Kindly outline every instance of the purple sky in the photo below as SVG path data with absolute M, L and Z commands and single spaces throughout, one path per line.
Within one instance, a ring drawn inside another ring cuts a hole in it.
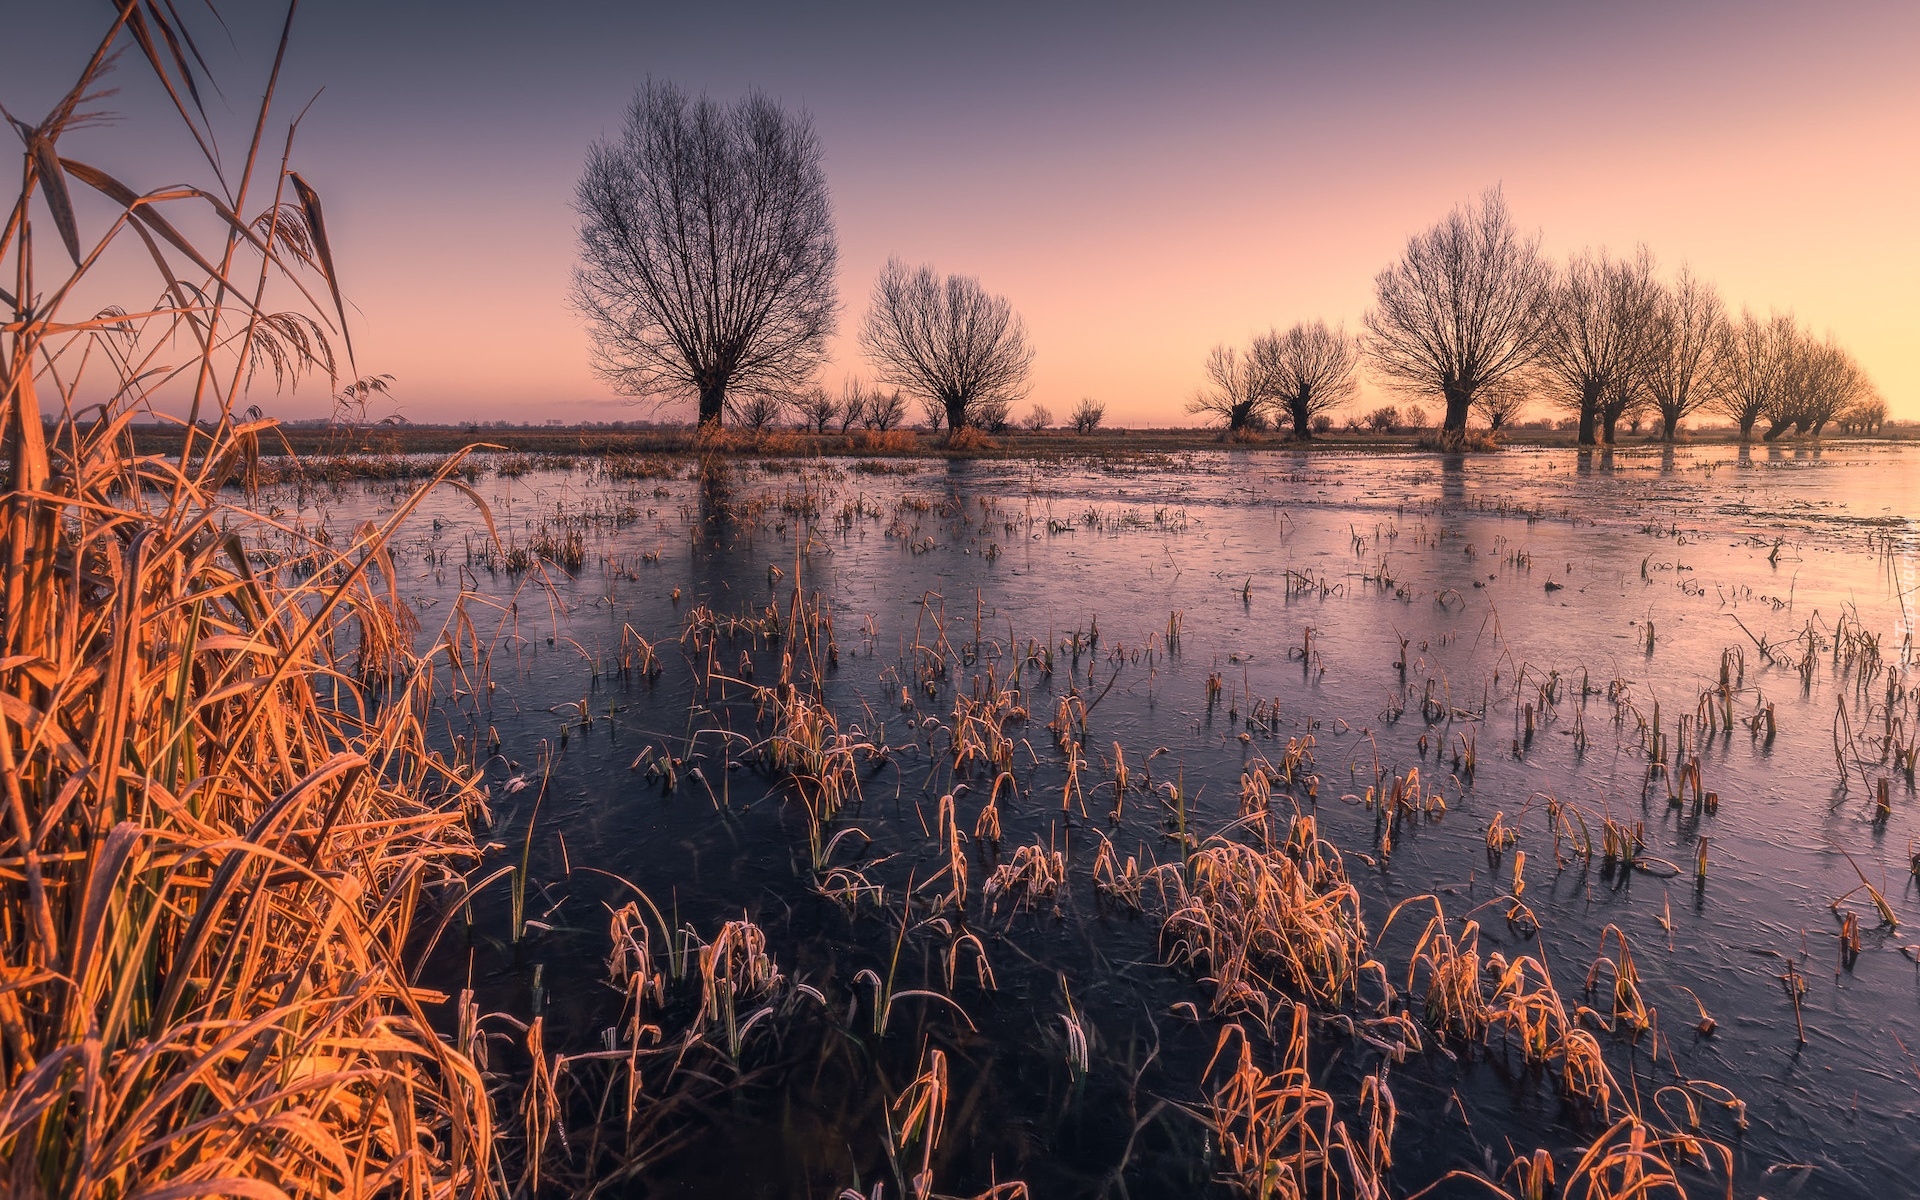
M 1920 4 L 1363 4 L 1294 12 L 1272 6 L 856 5 L 385 3 L 310 0 L 300 11 L 282 97 L 284 117 L 324 87 L 302 126 L 295 164 L 325 195 L 350 300 L 360 369 L 396 374 L 402 411 L 416 420 L 645 417 L 587 372 L 584 337 L 564 298 L 575 252 L 570 198 L 587 142 L 615 130 L 634 87 L 650 75 L 729 99 L 754 86 L 812 114 L 824 147 L 840 233 L 842 334 L 823 383 L 865 371 L 849 336 L 888 254 L 977 276 L 1024 313 L 1037 349 L 1033 397 L 1059 413 L 1091 394 L 1124 424 L 1180 423 L 1210 345 L 1320 315 L 1356 328 L 1375 275 L 1410 234 L 1494 182 L 1552 253 L 1647 241 L 1667 270 L 1685 262 L 1720 286 L 1731 306 L 1788 309 L 1853 348 L 1899 416 L 1920 416 L 1920 83 Z M 0 99 L 16 116 L 38 121 L 85 55 L 108 4 L 5 3 Z M 61 148 L 143 187 L 187 176 L 192 163 L 142 115 L 150 99 L 140 71 L 127 67 L 118 123 L 73 135 Z M 225 5 L 231 36 L 203 36 L 236 154 L 278 30 L 273 4 Z M 313 384 L 265 403 L 284 417 L 324 412 L 326 390 Z

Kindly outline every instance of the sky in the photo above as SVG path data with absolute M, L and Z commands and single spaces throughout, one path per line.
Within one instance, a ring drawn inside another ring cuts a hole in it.
M 890 255 L 975 277 L 1023 315 L 1036 351 L 1030 397 L 1060 415 L 1091 395 L 1122 425 L 1182 425 L 1210 346 L 1317 317 L 1358 329 L 1376 276 L 1415 233 L 1493 184 L 1550 255 L 1647 243 L 1667 273 L 1684 264 L 1716 284 L 1732 309 L 1786 310 L 1851 347 L 1899 418 L 1920 415 L 1920 3 L 1745 2 L 1225 4 L 803 4 L 305 0 L 296 15 L 278 117 L 306 108 L 293 164 L 324 196 L 361 371 L 392 373 L 398 410 L 410 420 L 615 420 L 686 414 L 616 395 L 589 371 L 584 328 L 566 300 L 576 252 L 572 195 L 588 144 L 616 133 L 632 92 L 650 76 L 728 101 L 755 87 L 811 117 L 822 145 L 839 236 L 841 321 L 822 383 L 871 373 L 853 338 L 875 276 Z M 0 0 L 0 105 L 32 123 L 66 90 L 111 5 Z M 142 187 L 192 176 L 191 150 L 154 118 L 143 67 L 118 71 L 117 121 L 69 134 L 60 148 Z M 237 155 L 279 34 L 278 4 L 227 2 L 224 30 L 186 2 L 220 91 L 208 105 Z M 288 419 L 325 413 L 328 390 L 312 384 L 259 400 Z

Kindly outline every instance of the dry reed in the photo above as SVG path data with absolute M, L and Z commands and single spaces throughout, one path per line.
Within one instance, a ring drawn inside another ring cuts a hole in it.
M 1270 1020 L 1279 988 L 1295 989 L 1321 1004 L 1336 1005 L 1351 992 L 1368 945 L 1357 891 L 1347 878 L 1339 852 L 1319 837 L 1313 817 L 1296 816 L 1284 844 L 1268 851 L 1215 837 L 1188 856 L 1181 893 L 1163 926 L 1162 943 L 1169 960 L 1185 962 L 1204 972 L 1215 1013 L 1249 1012 Z
M 220 172 L 173 5 L 123 3 L 70 92 L 27 140 L 22 188 L 0 236 L 0 264 L 14 277 L 0 351 L 0 416 L 6 464 L 0 755 L 8 814 L 0 840 L 0 1189 L 19 1197 L 456 1195 L 483 1187 L 493 1146 L 489 1111 L 475 1064 L 432 1032 L 421 1006 L 440 998 L 410 985 L 402 960 L 417 906 L 470 855 L 461 806 L 477 794 L 427 743 L 431 665 L 415 657 L 388 547 L 421 495 L 339 545 L 296 535 L 224 500 L 225 488 L 248 483 L 269 423 L 242 411 L 251 383 L 335 370 L 327 324 L 344 313 L 318 196 L 296 173 L 260 154 L 273 94 L 270 82 L 237 178 Z M 85 122 L 118 43 L 172 95 L 179 120 L 205 152 L 210 183 L 140 192 L 55 148 Z M 158 304 L 69 315 L 70 298 L 114 243 L 138 237 L 158 273 Z M 136 456 L 128 426 L 161 393 L 188 404 L 173 457 Z M 73 268 L 34 255 L 35 200 L 43 203 Z M 256 571 L 251 552 L 271 541 L 292 541 L 299 565 Z M 83 221 L 70 193 L 82 187 L 106 203 L 107 219 Z M 275 312 L 269 298 L 318 292 L 333 302 Z M 445 464 L 429 483 L 451 482 L 458 463 Z M 200 243 L 179 230 L 212 226 Z

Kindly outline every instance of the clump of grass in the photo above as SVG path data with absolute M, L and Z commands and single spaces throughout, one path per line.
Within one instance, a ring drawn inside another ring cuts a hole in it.
M 1587 1146 L 1568 1172 L 1559 1195 L 1584 1200 L 1650 1200 L 1657 1197 L 1684 1200 L 1690 1195 L 1679 1172 L 1690 1165 L 1705 1175 L 1721 1174 L 1727 1178 L 1726 1195 L 1732 1196 L 1732 1151 L 1726 1145 L 1687 1130 L 1658 1128 L 1640 1115 L 1631 1113 L 1620 1118 Z M 1507 1200 L 1545 1200 L 1554 1195 L 1554 1163 L 1545 1149 L 1517 1158 L 1502 1177 L 1513 1185 L 1509 1188 L 1472 1171 L 1453 1171 L 1415 1195 L 1421 1198 L 1450 1181 L 1458 1179 L 1477 1181 L 1489 1194 Z
M 1238 1023 L 1223 1028 L 1202 1080 L 1219 1080 L 1207 1089 L 1202 1116 L 1218 1137 L 1225 1180 L 1256 1200 L 1313 1196 L 1384 1196 L 1383 1175 L 1391 1164 L 1391 1141 L 1398 1110 L 1382 1079 L 1370 1075 L 1362 1083 L 1362 1108 L 1369 1116 L 1366 1135 L 1357 1146 L 1345 1123 L 1337 1120 L 1333 1097 L 1314 1083 L 1307 1065 L 1306 1009 L 1295 1006 L 1280 1069 L 1269 1074 L 1255 1062 L 1251 1038 Z
M 1610 1113 L 1618 1087 L 1604 1061 L 1597 1039 L 1573 1022 L 1544 962 L 1531 956 L 1481 955 L 1478 923 L 1468 920 L 1455 935 L 1437 898 L 1423 895 L 1397 904 L 1382 924 L 1382 939 L 1404 911 L 1431 909 L 1432 913 L 1410 951 L 1402 993 L 1411 996 L 1423 988 L 1424 1019 L 1439 1035 L 1456 1043 L 1516 1049 L 1522 1062 L 1556 1071 L 1562 1096 L 1604 1118 Z
M 749 1076 L 741 1062 L 749 1034 L 758 1029 L 786 1031 L 823 1012 L 822 993 L 781 973 L 761 928 L 745 917 L 724 923 L 709 943 L 689 925 L 673 926 L 646 894 L 624 879 L 613 877 L 635 897 L 611 913 L 608 978 L 626 996 L 620 1021 L 601 1030 L 595 1048 L 549 1053 L 543 1015 L 524 1023 L 502 1012 L 479 1017 L 468 996 L 462 996 L 461 1038 L 484 1064 L 487 1040 L 522 1042 L 527 1067 L 488 1075 L 500 1096 L 517 1094 L 517 1102 L 502 1106 L 506 1134 L 497 1152 L 496 1183 L 517 1176 L 516 1195 L 587 1194 L 637 1179 L 688 1143 L 704 1120 L 699 1111 Z M 487 1025 L 508 1027 L 515 1033 L 479 1032 Z
M 1642 998 L 1639 987 L 1639 976 L 1626 935 L 1615 925 L 1609 924 L 1602 930 L 1599 952 L 1589 971 L 1586 987 L 1590 994 L 1598 984 L 1604 967 L 1613 980 L 1612 999 L 1614 1017 L 1637 1032 L 1645 1031 L 1652 1025 L 1652 1014 Z M 1610 937 L 1617 947 L 1617 957 L 1608 957 L 1605 952 Z
M 1103 898 L 1116 901 L 1135 911 L 1142 911 L 1144 903 L 1144 888 L 1150 878 L 1158 878 L 1153 867 L 1143 872 L 1135 855 L 1128 855 L 1122 864 L 1109 839 L 1102 835 L 1092 868 L 1092 876 L 1097 895 Z
M 1037 843 L 1017 847 L 1011 859 L 999 865 L 982 886 L 982 896 L 991 911 L 996 911 L 1003 900 L 1011 904 L 1016 911 L 1032 908 L 1043 902 L 1051 902 L 1066 879 L 1065 859 L 1061 851 Z
M 1478 430 L 1438 430 L 1428 429 L 1417 434 L 1413 443 L 1416 449 L 1446 453 L 1458 453 L 1471 452 L 1479 453 L 1496 452 L 1504 447 L 1497 432 Z
M 745 1031 L 739 1019 L 740 1003 L 766 996 L 778 987 L 783 977 L 768 952 L 765 935 L 755 924 L 744 918 L 726 923 L 712 943 L 698 949 L 697 971 L 701 986 L 700 1024 L 724 1031 L 729 1056 L 737 1059 Z
M 891 462 L 879 459 L 860 459 L 853 463 L 851 469 L 856 473 L 870 475 L 912 475 L 919 470 L 918 464 L 911 462 Z M 913 448 L 909 444 L 906 449 Z
M 1284 844 L 1266 850 L 1215 836 L 1186 857 L 1184 883 L 1161 932 L 1167 958 L 1199 968 L 1212 990 L 1212 1008 L 1215 1013 L 1248 1012 L 1270 1018 L 1279 989 L 1292 989 L 1331 1007 L 1350 994 L 1368 947 L 1358 894 L 1347 876 L 1339 852 L 1319 837 L 1313 817 L 1296 815 Z
M 996 686 L 991 679 L 975 678 L 974 695 L 956 692 L 950 740 L 954 772 L 958 776 L 977 763 L 996 775 L 1012 771 L 1016 743 L 1005 731 L 1009 724 L 1025 720 L 1028 714 L 1017 689 Z
M 662 456 L 627 453 L 613 453 L 599 457 L 597 467 L 602 477 L 614 480 L 673 479 L 683 472 L 674 460 Z

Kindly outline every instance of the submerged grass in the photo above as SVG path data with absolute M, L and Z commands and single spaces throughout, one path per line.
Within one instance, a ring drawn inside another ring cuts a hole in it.
M 1347 878 L 1339 852 L 1319 837 L 1313 816 L 1297 816 L 1283 845 L 1270 851 L 1222 838 L 1212 839 L 1187 857 L 1180 898 L 1165 920 L 1161 939 L 1169 958 L 1201 969 L 1210 987 L 1214 1013 L 1251 1013 L 1270 1023 L 1280 988 L 1294 989 L 1325 1005 L 1336 1006 L 1351 992 L 1366 951 L 1367 938 L 1357 890 Z

